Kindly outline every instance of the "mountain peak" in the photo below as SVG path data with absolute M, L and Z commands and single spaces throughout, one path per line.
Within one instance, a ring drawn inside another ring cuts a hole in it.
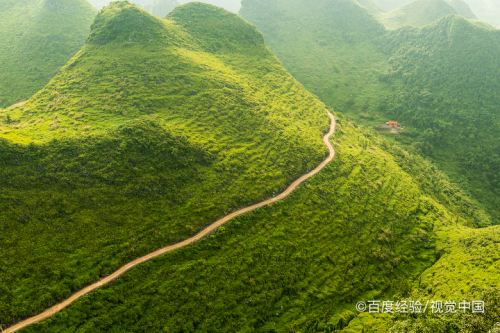
M 141 43 L 146 43 L 161 39 L 164 33 L 164 27 L 161 21 L 138 7 L 129 3 L 128 1 L 118 1 L 113 3 L 101 10 L 92 26 L 91 33 L 89 37 L 89 43 L 98 44 L 106 44 L 112 42 Z
M 258 32 L 256 28 L 237 15 L 215 6 L 201 3 L 190 3 L 177 7 L 167 18 L 171 19 L 185 30 L 192 36 L 197 39 L 197 41 L 203 48 L 212 52 L 219 52 L 223 51 L 235 52 L 242 51 L 249 52 L 250 50 L 261 51 L 265 49 L 263 36 Z
M 444 0 L 417 0 L 398 9 L 382 15 L 382 19 L 387 28 L 392 29 L 397 29 L 406 26 L 421 27 L 429 24 L 449 15 L 456 15 L 458 14 L 454 7 Z
M 449 0 L 449 4 L 453 7 L 458 14 L 468 19 L 477 19 L 476 15 L 473 12 L 469 6 L 465 1 L 461 0 Z

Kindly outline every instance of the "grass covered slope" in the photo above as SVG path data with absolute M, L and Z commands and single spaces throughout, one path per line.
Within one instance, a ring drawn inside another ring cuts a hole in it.
M 500 164 L 500 147 L 497 138 L 500 131 L 500 121 L 498 116 L 500 80 L 500 60 L 497 56 L 500 52 L 500 32 L 488 30 L 474 25 L 460 17 L 449 17 L 425 29 L 404 31 L 388 35 L 386 44 L 396 48 L 390 49 L 393 72 L 389 75 L 390 79 L 401 84 L 397 92 L 388 97 L 385 109 L 387 114 L 415 127 L 400 139 L 409 144 L 418 143 L 419 149 L 433 159 L 456 180 L 463 182 L 464 187 L 472 193 L 488 210 L 497 222 L 499 221 L 500 193 L 500 182 L 498 171 Z
M 281 1 L 245 0 L 240 14 L 256 25 L 263 34 L 268 44 L 283 62 L 286 68 L 310 90 L 314 92 L 327 104 L 336 109 L 348 112 L 353 109 L 362 110 L 366 112 L 375 111 L 377 102 L 381 94 L 389 94 L 390 90 L 381 91 L 379 75 L 389 69 L 384 53 L 375 46 L 372 41 L 384 33 L 384 27 L 371 15 L 354 1 L 348 0 L 327 0 L 315 1 L 313 6 L 302 0 Z M 358 98 L 361 94 L 363 99 Z
M 404 297 L 411 292 L 414 280 L 437 259 L 435 228 L 448 223 L 468 224 L 469 219 L 480 218 L 476 213 L 460 211 L 456 215 L 439 204 L 433 198 L 445 194 L 450 202 L 456 201 L 461 208 L 468 205 L 458 191 L 447 193 L 422 188 L 404 169 L 411 168 L 420 174 L 428 168 L 425 163 L 392 156 L 380 148 L 381 143 L 342 119 L 336 137 L 337 160 L 283 202 L 235 220 L 207 239 L 190 247 L 167 255 L 137 268 L 112 285 L 94 293 L 47 321 L 27 329 L 26 332 L 87 331 L 97 332 L 120 331 L 134 332 L 151 331 L 284 332 L 288 331 L 321 332 L 344 328 L 358 316 L 353 306 L 361 299 Z M 424 178 L 431 183 L 447 183 L 440 173 L 429 171 Z
M 126 261 L 188 236 L 236 208 L 271 196 L 300 175 L 313 168 L 327 154 L 321 138 L 329 124 L 325 106 L 293 79 L 266 48 L 261 35 L 251 26 L 232 14 L 208 5 L 193 4 L 180 7 L 166 20 L 160 20 L 127 3 L 114 3 L 101 12 L 94 23 L 88 42 L 48 85 L 22 106 L 0 111 L 0 283 L 0 324 L 5 325 L 42 310 L 79 288 L 110 272 Z M 203 33 L 208 24 L 214 27 L 208 34 Z
M 95 15 L 95 11 L 86 0 L 1 0 L 0 5 L 0 66 L 0 108 L 8 106 L 16 102 L 26 99 L 45 85 L 84 43 L 89 31 L 90 26 Z
M 500 198 L 497 171 L 500 164 L 500 149 L 496 138 L 499 131 L 498 113 L 500 81 L 499 69 L 500 33 L 458 17 L 447 17 L 423 29 L 411 28 L 387 32 L 367 10 L 348 0 L 323 0 L 311 4 L 305 0 L 282 1 L 245 0 L 241 13 L 261 30 L 269 44 L 293 75 L 328 105 L 347 113 L 364 125 L 376 127 L 392 119 L 399 120 L 405 128 L 403 134 L 394 138 L 437 162 L 439 166 L 487 209 L 495 221 L 499 221 Z

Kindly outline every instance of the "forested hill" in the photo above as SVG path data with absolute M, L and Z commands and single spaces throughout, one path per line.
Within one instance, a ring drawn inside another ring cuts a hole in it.
M 420 27 L 434 22 L 442 18 L 452 15 L 462 15 L 468 18 L 475 18 L 474 14 L 468 8 L 466 4 L 462 4 L 463 6 L 456 8 L 450 3 L 445 0 L 415 0 L 414 2 L 390 12 L 384 13 L 380 15 L 381 21 L 390 29 L 395 29 L 407 26 Z M 454 6 L 459 6 L 456 2 Z
M 243 206 L 274 196 L 288 184 L 316 166 L 327 154 L 321 137 L 328 127 L 327 107 L 292 77 L 268 49 L 261 34 L 243 19 L 213 6 L 194 4 L 179 7 L 164 20 L 127 3 L 114 3 L 99 13 L 86 44 L 61 70 L 59 74 L 25 104 L 0 111 L 0 315 L 0 328 L 39 312 L 135 258 L 169 244 L 184 240 L 209 224 Z M 494 265 L 488 256 L 481 256 L 484 244 L 496 243 L 496 237 L 481 239 L 469 247 L 468 236 L 475 237 L 472 225 L 489 225 L 490 220 L 463 191 L 427 161 L 358 127 L 339 113 L 335 138 L 336 159 L 285 200 L 234 220 L 203 240 L 138 267 L 105 288 L 89 295 L 50 319 L 27 329 L 36 333 L 60 331 L 113 332 L 205 331 L 209 332 L 332 331 L 356 323 L 355 303 L 362 299 L 407 297 L 421 273 L 433 268 L 437 259 L 446 264 L 467 245 L 480 259 L 460 267 L 460 272 L 475 272 Z M 338 25 L 353 24 L 351 33 L 321 34 L 323 45 L 340 39 L 350 46 L 367 34 L 360 46 L 385 32 L 374 19 L 359 28 L 339 11 L 327 17 L 326 22 L 339 18 Z M 494 269 L 481 281 L 466 280 L 458 295 L 470 298 L 495 283 Z M 438 268 L 439 277 L 424 289 L 428 294 L 446 287 L 454 276 Z M 351 13 L 360 13 L 358 24 L 372 17 L 350 5 Z M 390 322 L 380 332 L 389 332 Z
M 0 56 L 0 108 L 28 98 L 39 89 L 43 87 L 57 71 L 84 43 L 89 32 L 91 23 L 95 15 L 95 11 L 86 0 L 43 0 L 39 1 L 27 0 L 1 0 L 0 5 Z
M 75 290 L 109 273 L 125 262 L 166 245 L 191 236 L 203 227 L 235 209 L 269 197 L 315 166 L 328 154 L 321 137 L 329 126 L 326 106 L 294 80 L 264 45 L 262 35 L 253 27 L 237 16 L 210 5 L 190 4 L 183 6 L 168 20 L 157 18 L 128 3 L 118 1 L 101 11 L 95 21 L 87 43 L 47 85 L 21 106 L 0 111 L 0 268 L 0 287 L 0 327 L 41 310 Z
M 348 0 L 327 0 L 310 3 L 304 0 L 273 0 L 267 1 L 245 0 L 241 14 L 264 32 L 265 39 L 291 72 L 329 105 L 356 118 L 359 122 L 371 127 L 377 127 L 389 120 L 399 120 L 405 128 L 402 134 L 394 138 L 431 158 L 458 183 L 478 200 L 498 222 L 500 204 L 498 171 L 500 160 L 499 143 L 497 139 L 499 129 L 498 112 L 500 84 L 500 32 L 484 25 L 477 24 L 458 17 L 447 17 L 427 27 L 386 31 L 367 10 Z
M 475 25 L 460 17 L 449 17 L 427 28 L 420 30 L 406 30 L 387 35 L 386 41 L 387 51 L 392 55 L 390 62 L 392 71 L 387 77 L 392 84 L 399 87 L 398 92 L 388 96 L 385 108 L 387 114 L 413 126 L 415 130 L 402 139 L 411 144 L 415 141 L 421 142 L 420 149 L 434 159 L 457 180 L 464 180 L 464 187 L 470 191 L 487 207 L 498 223 L 500 202 L 500 176 L 498 172 L 500 165 L 500 143 L 497 138 L 500 131 L 500 93 L 500 32 L 486 29 Z

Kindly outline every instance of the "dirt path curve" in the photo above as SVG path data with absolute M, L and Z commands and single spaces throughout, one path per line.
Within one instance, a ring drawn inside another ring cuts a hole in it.
M 335 133 L 336 125 L 335 117 L 329 112 L 328 113 L 331 123 L 329 131 L 323 138 L 324 143 L 329 151 L 328 157 L 314 169 L 301 177 L 295 181 L 280 194 L 274 197 L 253 205 L 238 210 L 220 219 L 207 227 L 194 236 L 178 243 L 165 247 L 135 260 L 125 265 L 110 275 L 103 278 L 93 284 L 88 286 L 77 292 L 65 300 L 37 315 L 22 321 L 2 331 L 4 333 L 12 333 L 31 325 L 42 321 L 49 318 L 59 312 L 87 294 L 108 284 L 121 276 L 131 269 L 143 263 L 196 242 L 210 234 L 229 221 L 237 217 L 256 210 L 263 207 L 271 205 L 286 198 L 303 183 L 317 174 L 329 164 L 335 158 L 335 151 L 330 141 L 331 136 Z

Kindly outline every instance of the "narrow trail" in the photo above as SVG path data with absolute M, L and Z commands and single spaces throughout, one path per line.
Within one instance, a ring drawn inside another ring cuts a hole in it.
M 329 140 L 335 132 L 336 126 L 336 121 L 334 116 L 329 111 L 328 114 L 331 122 L 329 132 L 323 137 L 323 141 L 329 152 L 329 156 L 314 169 L 296 180 L 280 194 L 276 196 L 261 202 L 238 210 L 218 220 L 204 229 L 194 236 L 178 243 L 162 248 L 135 260 L 123 266 L 113 273 L 86 287 L 75 293 L 65 300 L 53 306 L 41 313 L 37 315 L 24 320 L 6 329 L 1 333 L 12 333 L 49 318 L 67 307 L 82 297 L 110 283 L 126 273 L 126 272 L 139 265 L 170 252 L 183 248 L 196 242 L 207 236 L 226 223 L 237 217 L 283 200 L 298 188 L 303 183 L 317 174 L 327 166 L 335 157 L 335 151 Z

